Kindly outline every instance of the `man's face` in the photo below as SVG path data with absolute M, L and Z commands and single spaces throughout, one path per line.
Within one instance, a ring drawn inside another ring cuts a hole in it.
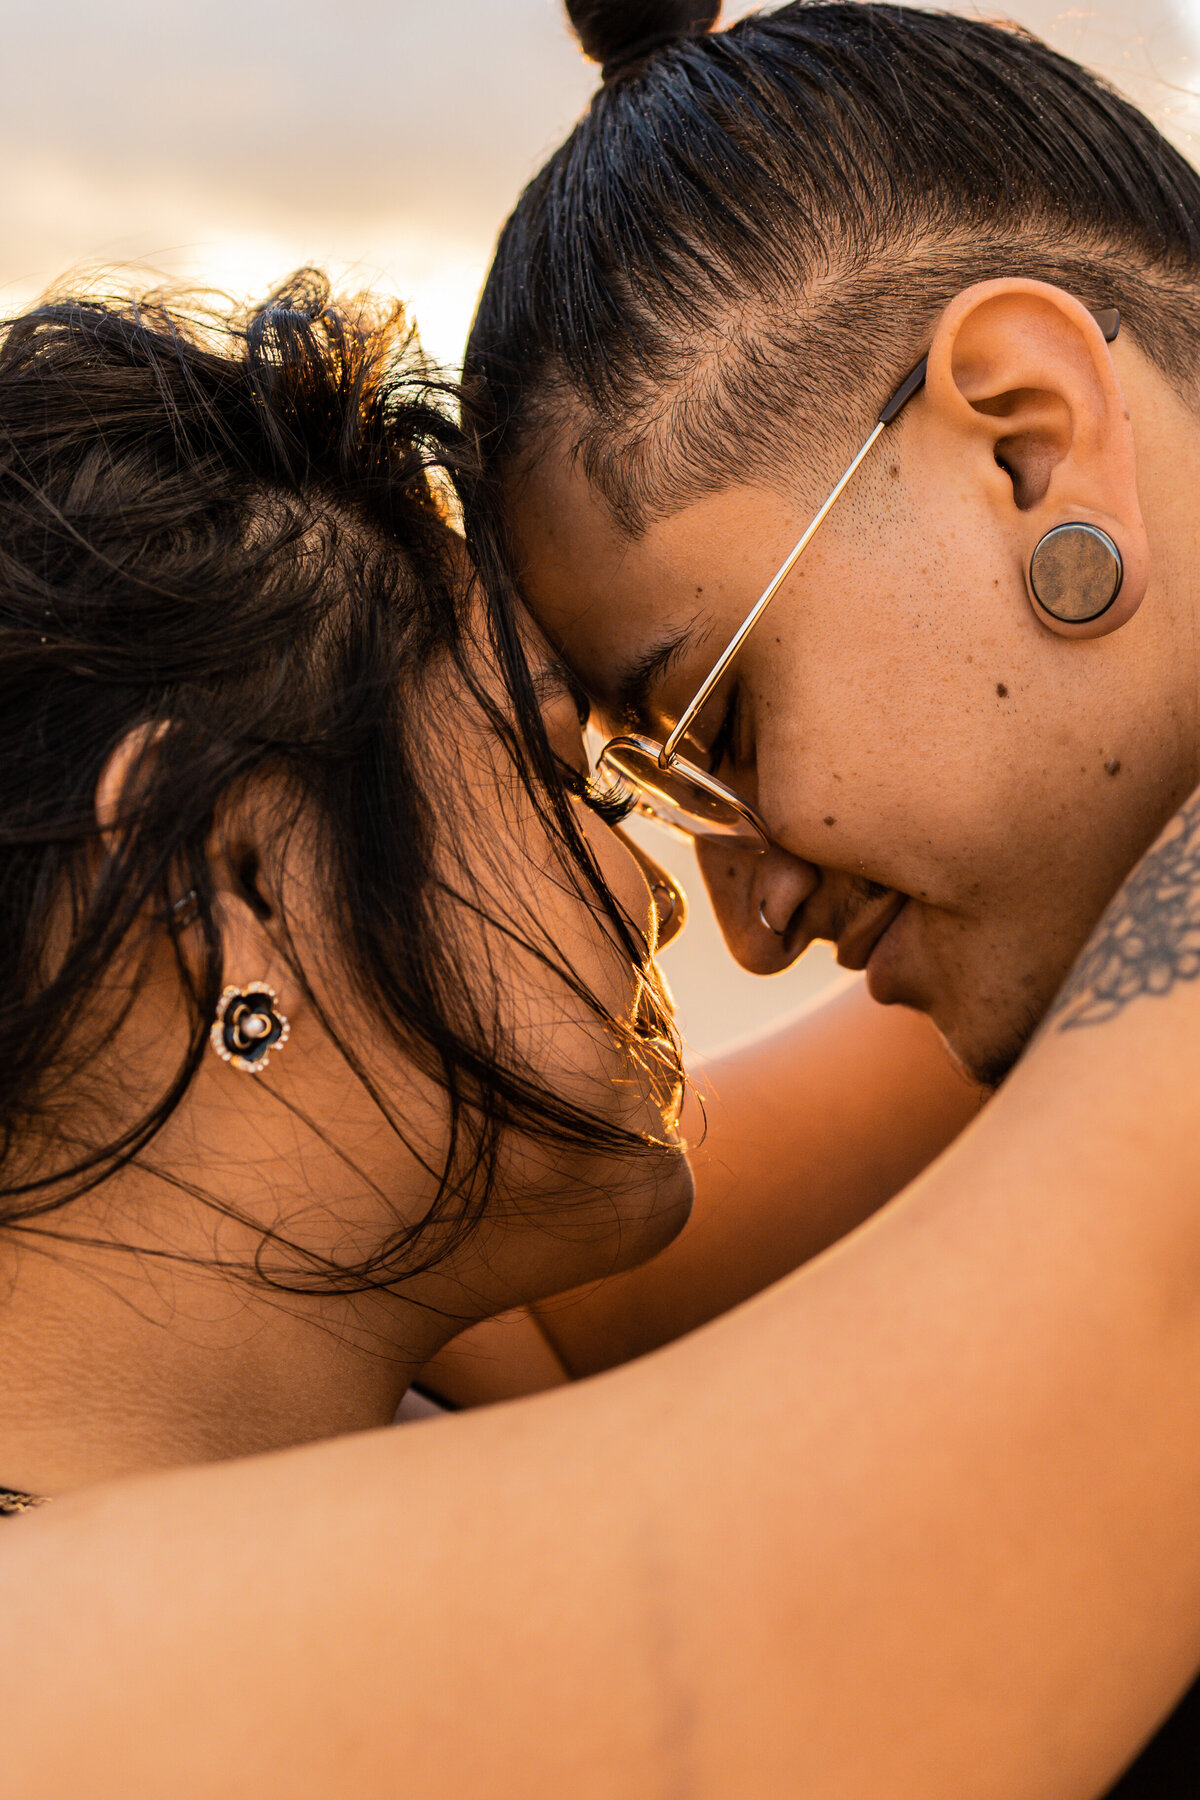
M 710 842 L 699 845 L 701 866 L 730 949 L 746 968 L 768 974 L 792 961 L 817 936 L 837 942 L 840 961 L 866 970 L 875 998 L 927 1011 L 962 1064 L 984 1082 L 996 1081 L 1018 1055 L 1115 888 L 1193 784 L 1194 718 L 1172 702 L 1180 681 L 1165 608 L 1148 605 L 1116 635 L 1084 643 L 1053 637 L 1032 615 L 1010 535 L 937 436 L 900 430 L 885 438 L 780 591 L 701 715 L 684 751 L 754 803 L 776 844 L 766 855 Z M 525 594 L 593 699 L 600 728 L 665 736 L 824 497 L 838 469 L 820 470 L 787 493 L 751 485 L 711 495 L 629 539 L 577 469 L 550 453 L 513 490 L 513 514 Z

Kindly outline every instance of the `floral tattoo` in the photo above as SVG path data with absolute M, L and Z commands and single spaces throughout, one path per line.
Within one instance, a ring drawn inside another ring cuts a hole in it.
M 1106 1023 L 1141 995 L 1166 995 L 1178 984 L 1200 978 L 1200 802 L 1192 801 L 1176 816 L 1160 839 L 1123 886 L 1064 985 L 1049 1016 L 1061 1030 Z

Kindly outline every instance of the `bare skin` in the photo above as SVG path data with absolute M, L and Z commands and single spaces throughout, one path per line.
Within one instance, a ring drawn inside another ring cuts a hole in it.
M 688 1224 L 673 1243 L 642 1267 L 534 1308 L 538 1322 L 572 1375 L 590 1374 L 658 1348 L 726 1312 L 836 1242 L 914 1179 L 975 1115 L 984 1097 L 955 1070 L 929 1023 L 906 1008 L 883 1009 L 857 983 L 792 1023 L 705 1066 L 698 1079 L 705 1106 L 703 1137 L 696 1111 L 685 1108 L 684 1128 L 701 1140 L 691 1156 L 697 1192 Z
M 1192 940 L 1196 879 L 1179 884 L 1180 845 L 1197 831 L 1195 801 L 1105 923 L 1101 942 L 1153 918 L 1161 975 L 1110 1003 L 1086 964 L 1057 1017 L 988 1110 L 917 1185 L 839 1247 L 715 1326 L 586 1385 L 400 1433 L 382 1433 L 87 1491 L 10 1524 L 0 1555 L 0 1602 L 19 1655 L 5 1678 L 3 1791 L 20 1795 L 325 1796 L 526 1796 L 807 1795 L 816 1800 L 1086 1800 L 1104 1789 L 1189 1680 L 1200 1629 L 1200 1438 L 1200 1278 L 1194 1223 L 1200 1156 L 1191 1122 L 1200 1066 L 1200 999 Z
M 1192 1239 L 1198 1164 L 1190 1124 L 1198 1056 L 1189 810 L 1108 920 L 1066 1006 L 996 1102 L 918 1184 L 840 1246 L 717 1325 L 584 1386 L 406 1434 L 381 1433 L 83 1492 L 14 1524 L 0 1560 L 6 1614 L 23 1647 L 4 1738 L 13 1793 L 322 1795 L 352 1780 L 357 1793 L 497 1794 L 713 1794 L 1082 1800 L 1104 1789 L 1190 1678 L 1200 1626 L 1200 1555 L 1191 1526 L 1200 1489 L 1200 1447 L 1189 1427 L 1200 1397 L 1200 1284 Z M 713 1290 L 719 1307 L 772 1270 L 776 1245 L 763 1241 Z M 495 1240 L 468 1274 L 496 1304 L 514 1296 Z M 815 896 L 825 873 L 790 850 L 756 865 L 770 879 L 801 874 Z M 630 1326 L 617 1309 L 576 1360 L 600 1368 Z M 567 1262 L 550 1237 L 512 1245 L 548 1278 Z M 962 932 L 962 992 L 992 938 L 969 919 Z M 837 1193 L 831 1181 L 825 1215 L 830 1237 L 870 1209 Z M 876 1200 L 921 1142 L 923 1125 L 876 1176 Z M 835 1060 L 849 1070 L 879 1012 L 868 1009 Z M 633 1188 L 628 1215 L 650 1249 L 654 1214 Z M 791 1223 L 791 1254 L 811 1255 L 821 1233 Z M 1131 924 L 1153 926 L 1154 958 L 1131 948 Z M 679 1325 L 668 1302 L 648 1329 L 660 1341 Z M 825 899 L 849 904 L 854 875 Z M 496 1654 L 519 1627 L 521 1654 Z
M 1195 557 L 1190 548 L 1200 448 L 1196 419 L 1127 334 L 1108 348 L 1084 307 L 1040 283 L 988 282 L 960 297 L 936 326 L 926 391 L 880 445 L 735 663 L 739 726 L 721 772 L 763 811 L 777 841 L 765 856 L 701 844 L 700 861 L 730 948 L 746 968 L 772 974 L 824 935 L 852 968 L 868 960 L 872 993 L 928 1012 L 961 1060 L 984 1082 L 999 1079 L 1033 1029 L 1114 887 L 1198 777 Z M 927 1161 L 971 1114 L 971 1101 L 912 1024 L 857 1001 L 850 1030 L 807 1020 L 773 1043 L 750 1088 L 743 1069 L 715 1067 L 714 1147 L 697 1158 L 698 1204 L 689 1232 L 648 1269 L 539 1315 L 570 1366 L 588 1370 L 664 1340 L 658 1320 L 699 1323 L 835 1239 L 924 1166 L 914 1160 L 885 1192 L 875 1170 L 911 1129 Z M 558 444 L 547 444 L 513 487 L 513 508 L 526 592 L 610 728 L 666 732 L 831 482 L 848 439 L 786 485 L 717 492 L 630 540 Z M 1123 604 L 1141 603 L 1137 616 L 1112 636 L 1088 643 L 1052 636 L 1031 612 L 1024 576 L 1033 545 L 1050 525 L 1078 515 L 1106 525 L 1121 546 L 1126 568 Z M 754 1157 L 754 1182 L 731 1183 L 730 1231 L 710 1237 L 708 1183 L 723 1159 L 741 1167 L 769 1117 L 771 1152 Z M 620 698 L 630 668 L 682 634 L 682 644 L 631 716 Z M 881 943 L 860 941 L 869 881 L 906 903 Z M 699 761 L 728 708 L 727 686 L 700 718 Z M 788 926 L 781 938 L 764 931 L 759 908 Z M 832 1099 L 845 1132 L 824 1130 Z M 721 1242 L 711 1263 L 698 1246 Z

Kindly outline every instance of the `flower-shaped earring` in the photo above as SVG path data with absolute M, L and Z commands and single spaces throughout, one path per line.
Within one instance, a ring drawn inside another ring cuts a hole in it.
M 258 1073 L 268 1066 L 270 1051 L 285 1044 L 290 1034 L 290 1023 L 278 1008 L 276 991 L 260 979 L 243 987 L 227 986 L 222 995 L 210 1033 L 211 1046 L 220 1058 L 243 1072 Z

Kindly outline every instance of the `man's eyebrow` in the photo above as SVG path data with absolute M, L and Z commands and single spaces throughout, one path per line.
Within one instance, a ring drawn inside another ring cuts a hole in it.
M 704 633 L 706 621 L 698 614 L 688 624 L 665 636 L 651 646 L 621 672 L 615 685 L 617 714 L 628 726 L 636 728 L 648 724 L 648 702 L 653 687 Z

